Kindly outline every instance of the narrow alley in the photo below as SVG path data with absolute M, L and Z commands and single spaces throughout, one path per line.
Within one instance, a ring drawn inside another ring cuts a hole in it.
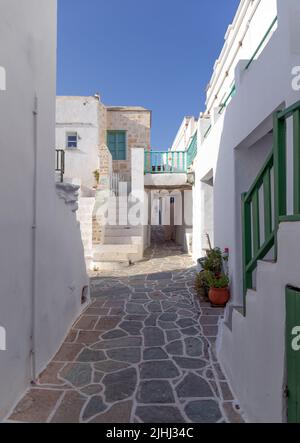
M 98 274 L 91 278 L 92 303 L 73 327 L 63 345 L 45 372 L 41 376 L 37 386 L 31 388 L 18 405 L 10 418 L 9 422 L 94 423 L 208 423 L 243 422 L 229 387 L 214 355 L 214 346 L 217 334 L 217 325 L 224 310 L 211 308 L 210 304 L 201 302 L 195 295 L 194 278 L 196 270 L 190 257 L 182 253 L 174 242 L 156 244 L 146 252 L 144 261 L 120 271 Z

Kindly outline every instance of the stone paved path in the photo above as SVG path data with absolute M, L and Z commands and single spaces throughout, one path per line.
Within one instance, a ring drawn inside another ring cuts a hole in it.
M 195 270 L 189 257 L 181 253 L 178 247 L 172 243 L 156 246 L 147 252 L 145 261 L 122 271 L 94 276 L 91 283 L 93 302 L 75 324 L 62 347 L 40 379 L 38 385 L 30 390 L 20 402 L 9 421 L 34 422 L 157 423 L 184 423 L 239 422 L 243 421 L 236 408 L 233 396 L 213 352 L 218 322 L 223 313 L 223 309 L 213 309 L 207 304 L 200 302 L 195 295 L 193 287 Z

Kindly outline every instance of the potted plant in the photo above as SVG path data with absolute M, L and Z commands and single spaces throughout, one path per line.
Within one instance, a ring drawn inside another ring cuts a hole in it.
M 229 289 L 228 269 L 227 265 L 229 256 L 229 252 L 227 248 L 224 253 L 218 248 L 210 249 L 206 253 L 206 257 L 197 260 L 198 270 L 195 281 L 195 288 L 199 296 L 205 301 L 211 301 L 213 306 L 225 306 L 230 297 Z M 220 300 L 217 299 L 217 295 L 219 295 Z
M 206 253 L 206 257 L 199 259 L 197 262 L 198 271 L 196 275 L 195 284 L 195 288 L 200 298 L 201 298 L 205 301 L 208 301 L 208 294 L 210 286 L 207 280 L 207 272 L 211 272 L 214 275 L 218 275 L 222 272 L 223 264 L 222 252 L 219 248 L 215 248 L 207 251 Z
M 229 283 L 229 277 L 223 272 L 217 275 L 210 271 L 205 271 L 205 278 L 209 286 L 209 291 L 208 296 L 210 301 L 213 306 L 221 307 L 225 307 L 228 302 L 230 298 Z
M 195 288 L 199 297 L 203 300 L 206 301 L 208 301 L 209 286 L 205 275 L 205 271 L 201 270 L 203 271 L 197 273 L 196 275 L 195 284 Z
M 208 250 L 206 254 L 208 255 L 203 263 L 203 266 L 204 270 L 210 271 L 216 275 L 221 273 L 223 268 L 223 258 L 221 250 L 218 248 L 213 248 L 215 249 Z

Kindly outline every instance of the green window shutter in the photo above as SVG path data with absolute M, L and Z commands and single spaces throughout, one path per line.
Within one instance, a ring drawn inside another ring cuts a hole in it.
M 286 291 L 286 326 L 287 330 L 286 334 L 287 340 L 287 374 L 288 392 L 287 390 L 288 398 L 288 423 L 300 423 L 300 290 L 288 287 Z
M 126 133 L 124 132 L 118 132 L 117 135 L 117 144 L 118 160 L 126 160 Z
M 107 144 L 110 151 L 112 155 L 113 160 L 126 160 L 126 132 L 124 131 L 108 131 L 107 136 Z

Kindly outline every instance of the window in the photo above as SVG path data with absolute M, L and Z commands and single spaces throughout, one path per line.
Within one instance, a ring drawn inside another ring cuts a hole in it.
M 67 148 L 70 149 L 74 149 L 78 148 L 78 136 L 77 132 L 73 132 L 71 133 L 67 133 Z
M 113 160 L 126 160 L 126 132 L 124 131 L 108 131 L 107 134 L 107 144 L 112 156 Z

